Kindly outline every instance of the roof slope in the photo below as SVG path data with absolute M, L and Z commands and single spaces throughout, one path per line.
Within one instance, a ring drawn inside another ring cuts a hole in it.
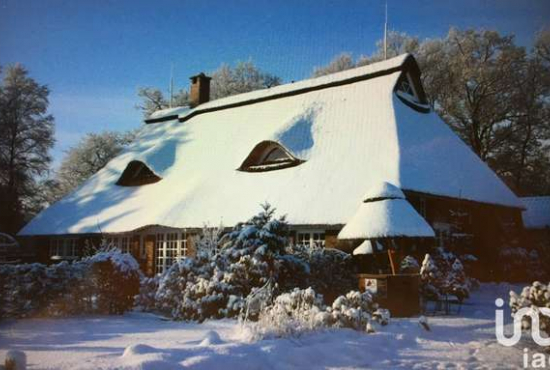
M 405 189 L 516 207 L 522 206 L 515 196 L 434 113 L 420 113 L 405 105 L 392 91 L 401 73 L 398 68 L 405 65 L 413 57 L 401 56 L 387 61 L 328 76 L 209 102 L 180 116 L 185 122 L 174 120 L 144 126 L 136 142 L 74 192 L 42 212 L 21 231 L 21 235 L 83 233 L 130 231 L 143 226 L 157 224 L 176 227 L 202 227 L 204 223 L 232 225 L 256 213 L 261 202 L 269 201 L 293 224 L 345 224 L 352 217 L 363 198 L 365 190 L 385 180 Z M 278 142 L 295 157 L 306 162 L 297 166 L 276 171 L 253 173 L 236 170 L 257 144 L 267 140 Z M 114 185 L 131 160 L 138 160 L 147 164 L 162 180 L 156 183 L 139 187 L 123 187 Z M 213 112 L 206 109 L 227 107 Z M 321 90 L 307 88 L 327 86 Z
M 532 229 L 540 229 L 550 227 L 550 196 L 539 196 L 537 197 L 524 197 L 520 198 L 522 202 L 526 209 L 522 215 L 525 228 Z

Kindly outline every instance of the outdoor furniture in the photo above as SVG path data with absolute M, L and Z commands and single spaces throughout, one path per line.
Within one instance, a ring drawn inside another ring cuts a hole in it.
M 434 316 L 437 315 L 456 315 L 460 314 L 462 305 L 462 301 L 455 296 L 450 294 L 446 294 L 434 299 L 424 298 L 422 301 L 422 312 L 426 315 Z

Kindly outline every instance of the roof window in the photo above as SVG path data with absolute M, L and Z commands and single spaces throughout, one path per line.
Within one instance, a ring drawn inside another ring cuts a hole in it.
M 150 184 L 155 183 L 161 180 L 161 178 L 155 174 L 153 172 L 147 165 L 140 161 L 131 161 L 123 172 L 116 184 L 120 186 L 138 186 Z
M 420 101 L 417 94 L 413 84 L 408 74 L 404 74 L 399 80 L 396 87 L 396 91 L 401 95 L 405 95 L 406 98 L 415 102 L 420 103 Z
M 409 73 L 403 73 L 398 80 L 395 87 L 395 92 L 397 96 L 403 103 L 417 111 L 422 113 L 426 113 L 430 112 L 430 107 L 426 99 L 425 94 L 422 88 L 420 81 L 415 77 L 413 79 Z
M 239 168 L 238 170 L 248 172 L 262 172 L 276 170 L 296 166 L 304 162 L 303 161 L 294 157 L 291 153 L 278 143 L 271 141 L 265 141 L 257 144 Z

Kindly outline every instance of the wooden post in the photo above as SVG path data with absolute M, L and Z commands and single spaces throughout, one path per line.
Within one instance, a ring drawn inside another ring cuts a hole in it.
M 395 264 L 394 265 L 393 255 L 393 251 L 391 249 L 387 249 L 389 250 L 387 251 L 390 263 L 391 271 L 392 271 L 392 275 L 396 275 Z

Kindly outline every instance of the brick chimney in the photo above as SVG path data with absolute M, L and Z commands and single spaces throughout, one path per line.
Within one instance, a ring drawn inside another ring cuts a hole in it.
M 210 97 L 210 83 L 211 77 L 206 76 L 202 71 L 200 74 L 190 77 L 192 83 L 190 93 L 190 103 L 191 109 L 201 104 L 209 101 Z

